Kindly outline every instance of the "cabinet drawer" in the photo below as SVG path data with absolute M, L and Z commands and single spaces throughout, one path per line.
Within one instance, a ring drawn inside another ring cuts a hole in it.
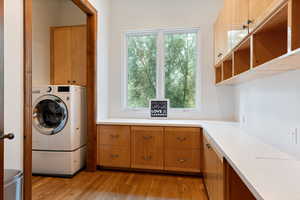
M 146 150 L 136 151 L 135 150 L 133 157 L 134 161 L 133 162 L 132 167 L 138 169 L 150 169 L 163 170 L 163 149 L 144 149 Z
M 128 147 L 130 146 L 130 127 L 128 126 L 100 126 L 98 130 L 99 138 L 98 144 L 103 145 L 112 145 Z
M 165 128 L 165 147 L 168 149 L 176 149 L 180 148 L 191 149 L 198 149 L 200 148 L 201 138 L 201 132 L 200 128 Z
M 165 170 L 175 171 L 194 172 L 200 172 L 200 149 L 195 149 L 191 150 L 166 150 L 165 155 Z
M 129 168 L 130 166 L 130 148 L 114 147 L 110 145 L 101 145 L 99 148 L 99 156 L 98 161 L 100 166 L 119 167 L 125 167 Z

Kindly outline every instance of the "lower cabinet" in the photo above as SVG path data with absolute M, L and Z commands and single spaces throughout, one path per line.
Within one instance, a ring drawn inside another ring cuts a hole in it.
M 138 169 L 181 172 L 200 173 L 202 164 L 201 162 L 202 152 L 202 132 L 200 128 L 167 127 L 156 127 L 134 126 L 116 126 L 102 125 L 98 127 L 98 165 L 104 167 L 131 168 Z
M 132 155 L 132 168 L 143 169 L 150 169 L 163 170 L 164 166 L 163 147 L 163 137 L 164 129 L 161 127 L 131 127 L 132 141 L 131 149 Z
M 226 200 L 242 200 L 240 199 L 247 200 L 256 200 L 256 199 L 247 187 L 243 182 L 239 176 L 235 171 L 230 165 L 230 164 L 226 162 L 225 165 L 226 183 L 225 188 L 225 192 Z
M 256 199 L 244 183 L 239 176 L 231 166 L 214 147 L 212 143 L 204 133 L 203 142 L 203 173 L 204 181 L 209 199 L 210 200 L 254 200 Z
M 210 200 L 223 200 L 225 199 L 224 186 L 225 181 L 224 174 L 224 169 L 223 160 L 222 156 L 219 156 L 207 138 L 204 136 L 203 142 L 203 146 L 204 150 L 203 151 L 203 172 L 204 182 L 206 186 L 207 192 Z
M 98 142 L 97 140 L 98 150 L 97 154 L 98 156 L 98 165 L 109 167 L 115 167 L 128 168 L 131 166 L 131 162 L 130 145 L 131 144 L 130 127 L 128 126 L 98 126 Z
M 201 140 L 202 142 L 202 134 L 201 129 L 197 128 L 192 128 L 166 127 L 165 130 L 165 170 L 174 171 L 180 171 L 200 173 L 201 171 L 201 156 L 200 154 L 202 145 Z

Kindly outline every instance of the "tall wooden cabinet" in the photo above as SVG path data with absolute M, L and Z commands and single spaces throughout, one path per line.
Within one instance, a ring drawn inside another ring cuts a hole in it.
M 85 25 L 78 26 L 58 27 L 51 27 L 51 84 L 56 85 L 75 85 L 86 86 L 87 82 L 87 30 Z

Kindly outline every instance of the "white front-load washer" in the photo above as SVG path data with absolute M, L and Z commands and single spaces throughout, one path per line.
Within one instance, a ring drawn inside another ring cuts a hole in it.
M 86 92 L 85 88 L 77 86 L 60 86 L 48 85 L 49 86 L 34 87 L 32 92 L 33 108 L 32 149 L 32 154 L 33 164 L 32 168 L 33 174 L 45 175 L 68 176 L 72 176 L 83 167 L 85 163 L 87 126 L 86 123 Z

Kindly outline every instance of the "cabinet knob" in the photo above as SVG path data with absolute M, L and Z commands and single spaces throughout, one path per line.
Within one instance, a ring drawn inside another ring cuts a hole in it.
M 176 139 L 181 142 L 185 141 L 187 138 L 185 137 L 177 137 Z
M 146 140 L 152 139 L 154 137 L 152 136 L 144 136 L 142 137 Z
M 69 81 L 68 79 L 67 83 L 71 83 L 70 79 Z
M 152 156 L 143 156 L 142 158 L 144 159 L 142 160 L 149 161 L 152 159 Z
M 248 26 L 247 25 L 243 25 L 242 28 L 244 30 L 248 28 Z
M 111 154 L 111 158 L 114 159 L 119 158 L 119 155 L 117 154 Z
M 188 160 L 184 159 L 178 159 L 177 161 L 180 163 L 184 163 Z
M 206 147 L 209 149 L 211 149 L 211 145 L 210 144 L 206 144 Z
M 71 82 L 74 84 L 77 82 L 74 80 Z

